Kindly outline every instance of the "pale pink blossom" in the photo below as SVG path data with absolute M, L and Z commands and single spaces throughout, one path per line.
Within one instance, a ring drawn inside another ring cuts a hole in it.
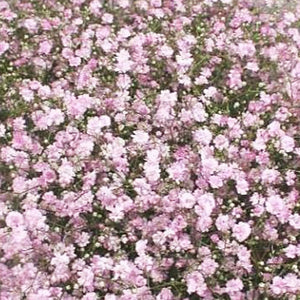
M 5 42 L 6 41 L 1 41 L 0 44 L 0 55 L 3 55 L 9 48 L 9 43 Z
M 300 215 L 297 213 L 294 214 L 289 217 L 289 224 L 294 228 L 297 230 L 299 230 L 300 228 Z
M 240 222 L 236 224 L 235 224 L 232 229 L 233 235 L 239 242 L 242 242 L 248 238 L 251 232 L 251 228 L 249 224 L 245 222 Z
M 24 27 L 31 33 L 36 33 L 38 28 L 38 24 L 36 20 L 32 18 L 31 18 L 24 20 Z
M 9 226 L 11 228 L 22 227 L 24 224 L 24 218 L 22 214 L 16 211 L 12 211 L 10 212 L 9 212 L 5 219 L 7 226 Z
M 39 50 L 38 50 L 40 54 L 43 54 L 48 55 L 50 52 L 52 48 L 52 44 L 51 42 L 46 40 L 46 41 L 41 42 Z
M 193 194 L 188 192 L 182 192 L 179 197 L 180 197 L 180 202 L 182 207 L 186 208 L 190 208 L 189 209 L 193 207 L 196 202 L 196 200 Z
M 147 143 L 149 139 L 149 134 L 146 132 L 142 130 L 137 130 L 134 132 L 133 141 L 134 142 L 138 144 L 142 145 Z
M 168 288 L 162 288 L 162 289 L 158 295 L 157 295 L 156 299 L 159 300 L 173 300 L 174 298 L 174 297 L 171 290 Z
M 133 63 L 131 60 L 131 59 L 130 55 L 128 51 L 124 49 L 122 49 L 117 55 L 116 59 L 117 59 L 116 67 L 116 71 L 120 72 L 121 73 L 125 73 L 131 70 Z
M 230 217 L 227 215 L 219 215 L 216 220 L 216 225 L 217 229 L 223 232 L 225 232 L 229 230 L 231 226 Z
M 218 188 L 223 186 L 223 180 L 218 176 L 212 175 L 214 176 L 210 176 L 209 181 L 210 184 L 212 188 Z
M 238 278 L 237 279 L 233 279 L 229 280 L 226 284 L 226 292 L 230 294 L 232 293 L 241 291 L 243 289 L 243 285 L 242 281 Z
M 160 49 L 159 52 L 160 50 L 160 55 L 164 57 L 169 58 L 173 55 L 173 51 L 174 52 L 172 48 L 167 45 L 163 45 Z
M 293 151 L 295 146 L 295 142 L 293 138 L 289 136 L 285 135 L 286 136 L 282 136 L 280 140 L 281 146 L 282 149 L 287 152 L 291 152 Z
M 272 292 L 276 295 L 284 294 L 286 291 L 286 282 L 281 277 L 277 276 L 275 276 L 272 281 L 272 284 L 270 286 Z
M 194 139 L 198 142 L 204 145 L 208 145 L 211 142 L 212 138 L 212 133 L 207 129 L 198 129 L 194 134 Z
M 89 291 L 93 291 L 94 275 L 93 270 L 90 268 L 84 268 L 83 270 L 78 273 L 79 277 L 78 279 L 78 283 Z
M 111 122 L 110 118 L 108 116 L 102 115 L 104 116 L 96 117 L 92 117 L 88 120 L 87 131 L 88 134 L 93 136 L 97 136 L 101 134 L 103 128 L 106 127 L 110 126 Z
M 236 181 L 236 187 L 238 194 L 243 195 L 247 195 L 247 194 L 249 190 L 249 184 L 246 180 L 242 178 L 238 178 Z
M 195 271 L 193 272 L 188 274 L 186 278 L 187 286 L 188 289 L 187 290 L 189 294 L 195 293 L 199 295 L 199 296 L 203 296 L 207 288 L 203 277 L 200 272 Z

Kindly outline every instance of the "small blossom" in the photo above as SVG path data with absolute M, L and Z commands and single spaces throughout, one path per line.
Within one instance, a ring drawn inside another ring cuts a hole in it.
M 0 55 L 3 55 L 9 48 L 9 43 L 5 42 L 6 41 L 1 41 L 0 44 Z
M 232 227 L 233 235 L 239 242 L 242 242 L 248 238 L 251 232 L 251 228 L 249 224 L 244 222 L 240 222 L 236 224 Z

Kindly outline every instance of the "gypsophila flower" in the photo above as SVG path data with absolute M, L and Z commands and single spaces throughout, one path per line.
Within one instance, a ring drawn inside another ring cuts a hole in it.
M 300 196 L 298 175 L 300 171 L 299 121 L 300 113 L 300 37 L 299 33 L 300 5 L 297 1 L 245 0 L 164 0 L 114 1 L 86 0 L 9 1 L 0 1 L 0 102 L 0 299 L 122 300 L 253 299 L 297 299 L 300 295 L 299 256 Z

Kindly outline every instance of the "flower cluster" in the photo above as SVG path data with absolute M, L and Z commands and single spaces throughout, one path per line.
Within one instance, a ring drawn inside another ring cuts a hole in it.
M 44 0 L 0 1 L 0 227 L 0 300 L 72 300 L 103 300 L 258 299 L 299 299 L 300 295 L 300 134 L 300 4 L 295 1 L 255 0 Z

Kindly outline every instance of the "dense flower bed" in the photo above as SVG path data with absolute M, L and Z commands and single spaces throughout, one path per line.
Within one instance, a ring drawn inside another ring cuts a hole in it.
M 253 0 L 18 0 L 0 0 L 0 185 L 0 300 L 95 299 L 115 300 L 230 299 L 300 299 L 300 204 L 299 200 L 300 146 L 300 5 L 297 1 Z

